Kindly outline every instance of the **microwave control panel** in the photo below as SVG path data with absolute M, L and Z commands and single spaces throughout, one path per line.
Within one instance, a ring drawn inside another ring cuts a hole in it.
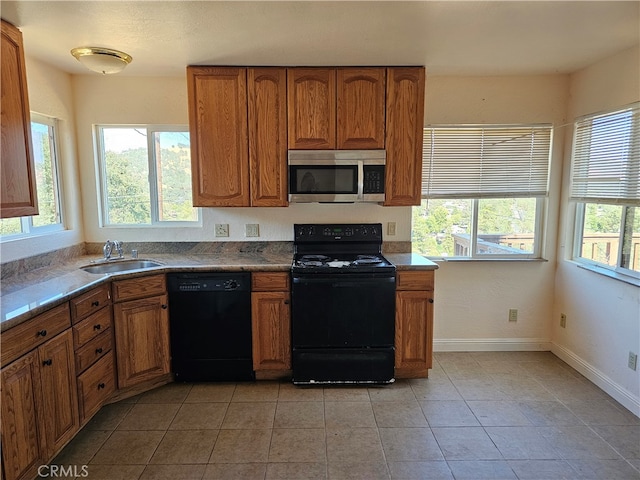
M 363 193 L 384 193 L 385 173 L 385 165 L 366 165 L 364 168 L 363 189 Z

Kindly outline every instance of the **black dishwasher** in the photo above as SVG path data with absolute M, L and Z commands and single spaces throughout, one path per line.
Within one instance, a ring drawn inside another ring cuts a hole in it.
M 246 381 L 255 379 L 252 363 L 250 273 L 230 273 L 179 273 L 167 275 L 170 307 L 170 316 L 172 368 L 176 381 L 189 382 L 216 381 Z

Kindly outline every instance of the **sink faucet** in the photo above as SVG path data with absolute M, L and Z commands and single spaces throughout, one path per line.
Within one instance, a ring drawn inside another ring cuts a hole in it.
M 115 241 L 113 241 L 113 246 L 116 250 L 119 258 L 123 258 L 123 251 L 122 242 L 117 240 Z
M 112 252 L 114 244 L 109 240 L 108 239 L 103 247 L 103 251 L 104 259 L 108 261 L 111 257 Z
M 116 241 L 107 240 L 103 247 L 103 251 L 104 259 L 108 261 L 111 259 L 112 253 L 114 248 L 116 249 L 119 258 L 123 258 L 123 253 L 122 242 L 116 240 Z

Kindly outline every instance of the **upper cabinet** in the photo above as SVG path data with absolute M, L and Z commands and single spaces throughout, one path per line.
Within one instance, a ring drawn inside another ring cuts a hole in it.
M 247 72 L 249 139 L 249 151 L 251 206 L 287 206 L 287 117 L 286 94 L 286 69 L 266 67 L 264 68 L 249 68 Z
M 335 149 L 336 143 L 336 73 L 335 69 L 311 68 L 292 68 L 287 70 L 288 120 L 288 143 L 289 149 Z
M 424 109 L 425 73 L 424 67 L 398 67 L 387 69 L 386 124 L 386 141 L 385 206 L 404 206 L 419 205 L 421 200 L 423 131 Z
M 191 145 L 192 179 L 193 198 L 194 206 L 210 207 L 217 206 L 249 206 L 249 179 L 248 156 L 246 79 L 246 68 L 200 67 L 187 67 L 187 80 Z
M 385 68 L 342 68 L 337 70 L 337 149 L 383 149 L 385 145 Z
M 284 68 L 187 67 L 187 71 L 191 144 L 193 195 L 194 206 L 208 207 L 223 206 L 287 206 L 286 122 L 286 76 Z
M 1 76 L 0 80 L 1 100 L 1 116 L 0 209 L 0 218 L 38 215 L 35 174 L 31 140 L 30 117 L 22 36 L 21 32 L 11 24 L 1 21 L 2 38 L 1 43 Z
M 289 68 L 287 72 L 288 112 L 288 149 L 384 149 L 385 109 L 385 68 Z

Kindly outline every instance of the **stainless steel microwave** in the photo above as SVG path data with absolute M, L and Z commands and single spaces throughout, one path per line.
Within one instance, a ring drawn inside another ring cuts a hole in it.
M 325 203 L 384 202 L 386 150 L 289 150 L 288 154 L 289 192 L 289 203 L 309 203 L 314 202 Z

